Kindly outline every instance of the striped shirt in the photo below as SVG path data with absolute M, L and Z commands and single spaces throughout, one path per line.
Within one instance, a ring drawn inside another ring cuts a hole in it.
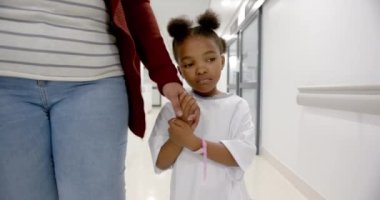
M 103 0 L 0 0 L 0 76 L 6 76 L 45 80 L 74 81 L 83 81 L 123 75 L 123 71 L 121 67 L 118 50 L 115 44 L 115 39 L 108 31 L 109 17 Z

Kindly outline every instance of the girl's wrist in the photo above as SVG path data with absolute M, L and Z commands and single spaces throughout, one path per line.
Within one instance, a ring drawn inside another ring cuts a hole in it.
M 168 140 L 170 144 L 171 145 L 178 148 L 182 148 L 183 147 L 173 141 L 170 137 L 169 140 Z
M 202 148 L 202 140 L 199 138 L 195 136 L 194 139 L 190 144 L 189 149 L 192 151 L 196 151 Z

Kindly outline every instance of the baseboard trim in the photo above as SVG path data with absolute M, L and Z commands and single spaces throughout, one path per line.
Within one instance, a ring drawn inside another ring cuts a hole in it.
M 304 181 L 299 177 L 291 170 L 286 166 L 284 165 L 268 151 L 263 147 L 262 146 L 260 156 L 267 160 L 270 164 L 282 174 L 290 183 L 308 199 L 311 200 L 327 200 L 324 197 L 312 188 Z

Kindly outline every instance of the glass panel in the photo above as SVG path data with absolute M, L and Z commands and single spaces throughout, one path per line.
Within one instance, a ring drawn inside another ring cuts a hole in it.
M 242 88 L 241 96 L 248 101 L 254 121 L 256 121 L 257 113 L 256 109 L 257 103 L 257 91 L 256 84 L 251 84 L 257 82 L 257 73 L 259 57 L 258 31 L 258 18 L 256 18 L 247 28 L 243 30 L 242 35 L 242 76 L 242 80 L 240 85 L 248 85 Z
M 229 83 L 227 84 L 236 84 L 237 78 L 239 77 L 236 77 L 237 72 L 239 72 L 240 71 L 238 63 L 237 46 L 237 40 L 236 40 L 229 46 L 228 53 L 228 57 L 229 79 Z
M 257 78 L 257 74 L 258 58 L 259 54 L 258 47 L 258 21 L 256 18 L 242 33 L 242 69 L 243 73 L 242 76 L 243 82 L 256 82 Z
M 251 113 L 252 118 L 254 123 L 256 123 L 256 113 L 257 95 L 257 90 L 255 89 L 243 89 L 242 92 L 242 98 L 243 98 L 248 101 Z

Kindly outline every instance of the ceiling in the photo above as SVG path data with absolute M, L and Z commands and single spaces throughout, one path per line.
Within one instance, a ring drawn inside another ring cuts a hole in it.
M 154 11 L 163 37 L 166 45 L 170 51 L 171 43 L 171 39 L 166 30 L 166 26 L 170 19 L 180 16 L 186 16 L 193 21 L 198 15 L 202 13 L 207 9 L 211 9 L 219 15 L 221 23 L 221 27 L 218 29 L 218 33 L 221 35 L 226 32 L 226 28 L 232 22 L 233 18 L 236 14 L 237 9 L 241 4 L 245 0 L 151 0 L 151 4 Z
M 221 22 L 221 26 L 218 31 L 218 33 L 222 35 L 229 32 L 227 28 L 234 20 L 237 16 L 237 12 L 243 2 L 243 0 L 210 0 L 209 8 L 215 11 L 220 17 Z

